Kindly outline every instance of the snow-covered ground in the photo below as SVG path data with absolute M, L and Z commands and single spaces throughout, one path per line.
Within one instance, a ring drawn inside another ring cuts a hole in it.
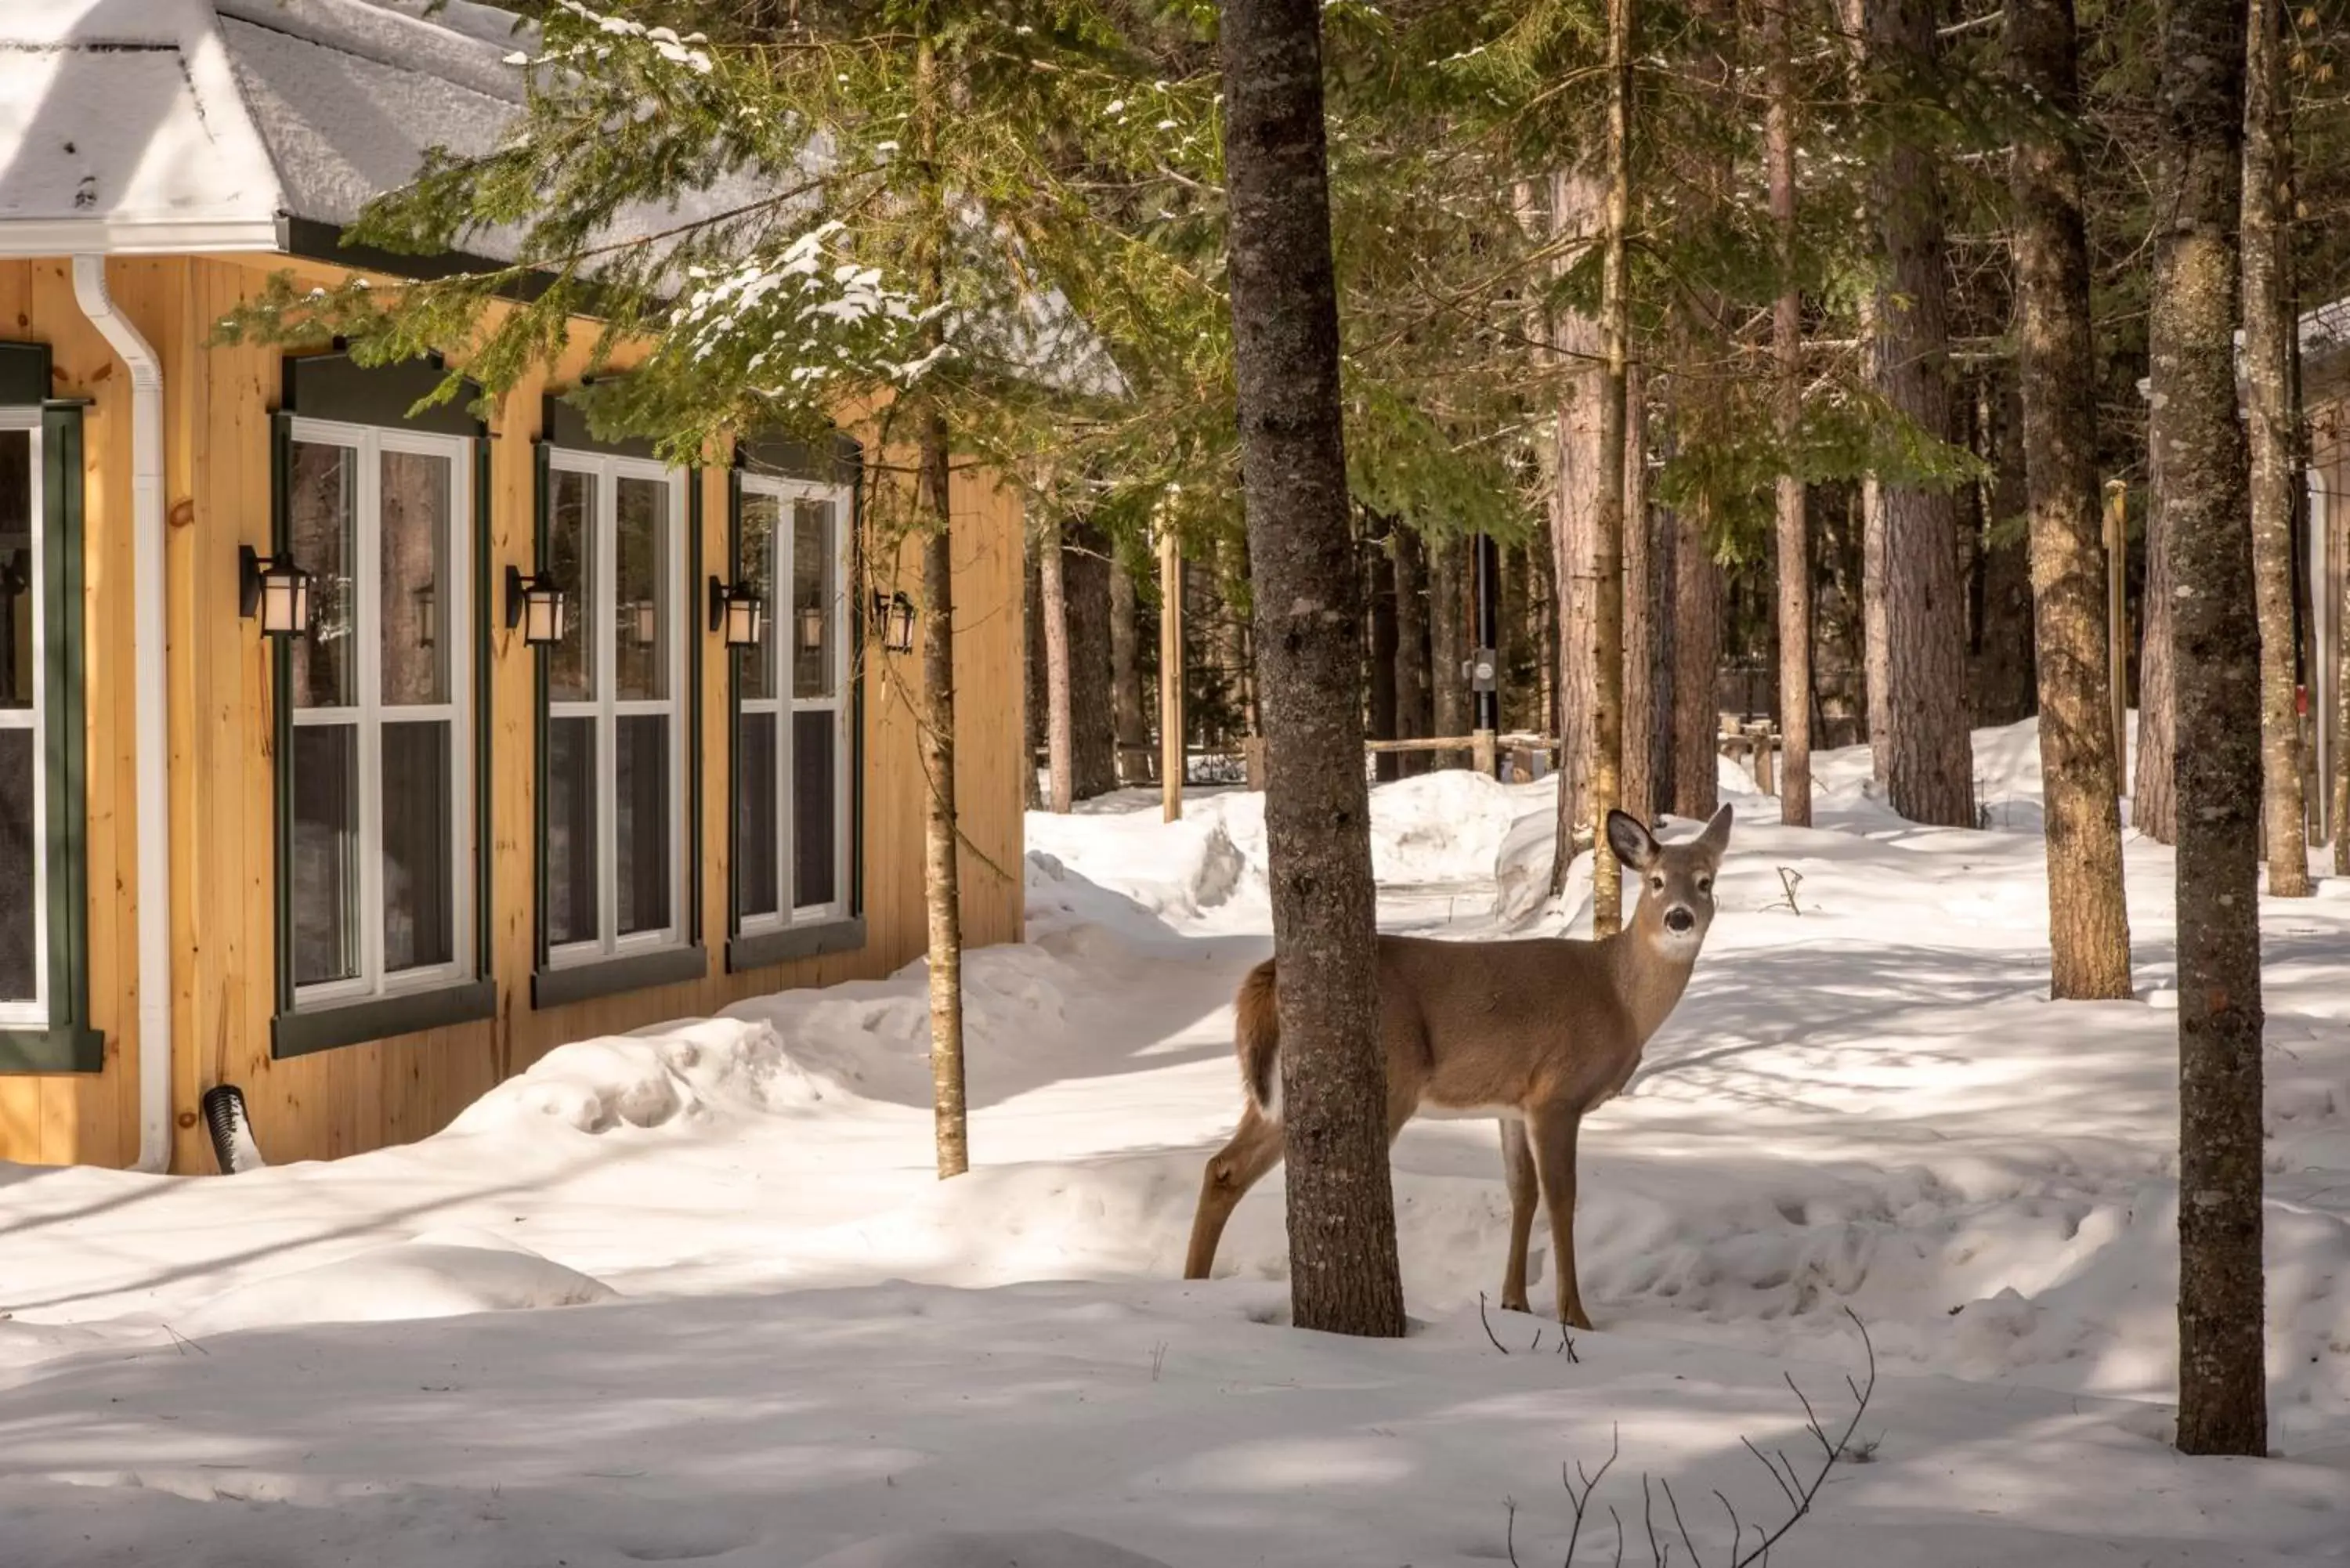
M 1776 1562 L 1898 1566 L 2350 1563 L 2350 888 L 2268 909 L 2271 1460 L 2187 1460 L 2166 1447 L 2173 1359 L 2175 1028 L 2168 852 L 2134 841 L 2128 861 L 2141 999 L 2094 1006 L 2046 1002 L 2036 751 L 2027 725 L 1976 738 L 1989 833 L 1910 827 L 1868 797 L 1866 753 L 1823 756 L 1818 830 L 1779 828 L 1773 801 L 1744 793 L 1707 955 L 1630 1091 L 1586 1127 L 1578 1231 L 1585 1296 L 1600 1325 L 1566 1357 L 1539 1319 L 1478 1310 L 1499 1287 L 1507 1210 L 1490 1126 L 1419 1123 L 1399 1143 L 1396 1194 L 1411 1338 L 1355 1344 L 1286 1329 L 1279 1178 L 1243 1204 L 1212 1282 L 1177 1280 L 1201 1164 L 1239 1109 L 1228 1034 L 1232 986 L 1267 947 L 1261 800 L 1237 792 L 1199 799 L 1177 826 L 1138 795 L 1030 822 L 1030 944 L 973 954 L 967 966 L 974 1173 L 932 1179 L 920 974 L 743 1003 L 723 1016 L 566 1047 L 423 1144 L 341 1161 L 196 1180 L 0 1167 L 0 1563 L 602 1568 L 680 1560 L 764 1568 L 1121 1568 L 1265 1563 L 1461 1565 L 1562 1559 L 1572 1518 L 1560 1465 L 1619 1452 L 1576 1561 L 1612 1561 L 1611 1503 L 1649 1563 L 1642 1477 L 1669 1481 L 1703 1562 L 1727 1563 L 1734 1505 L 1750 1544 L 1786 1503 L 1741 1437 L 1812 1469 L 1789 1374 L 1836 1430 L 1849 1413 L 1866 1322 L 1882 1374 L 1853 1448 Z M 1387 925 L 1462 938 L 1561 929 L 1540 896 L 1551 796 L 1453 772 L 1378 790 L 1375 845 Z M 1657 1539 L 1690 1560 L 1659 1489 Z

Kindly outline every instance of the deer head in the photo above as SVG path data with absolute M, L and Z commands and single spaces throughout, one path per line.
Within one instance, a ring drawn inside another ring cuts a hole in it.
M 1704 939 L 1715 911 L 1714 882 L 1733 820 L 1731 807 L 1725 803 L 1697 838 L 1671 845 L 1660 844 L 1646 826 L 1622 811 L 1611 811 L 1607 825 L 1608 842 L 1624 868 L 1638 878 L 1641 896 L 1633 921 L 1650 940 L 1669 950 L 1684 950 L 1693 955 Z

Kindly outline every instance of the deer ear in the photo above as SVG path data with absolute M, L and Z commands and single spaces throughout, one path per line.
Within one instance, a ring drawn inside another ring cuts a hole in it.
M 1728 803 L 1723 803 L 1703 832 L 1695 842 L 1718 862 L 1728 843 L 1733 821 L 1732 808 Z
M 1632 816 L 1619 810 L 1611 810 L 1607 820 L 1607 840 L 1618 861 L 1637 871 L 1647 871 L 1659 854 L 1659 846 L 1648 828 Z

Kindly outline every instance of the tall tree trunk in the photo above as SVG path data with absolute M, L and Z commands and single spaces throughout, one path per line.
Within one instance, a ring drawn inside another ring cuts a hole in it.
M 961 974 L 962 938 L 959 888 L 959 818 L 957 803 L 950 434 L 945 413 L 934 405 L 920 410 L 917 456 L 924 535 L 922 557 L 926 622 L 923 634 L 922 748 L 926 776 L 925 884 L 936 1164 L 941 1180 L 964 1173 L 969 1167 Z M 912 120 L 918 176 L 924 198 L 920 302 L 924 308 L 926 348 L 934 354 L 944 350 L 944 329 L 938 314 L 946 298 L 944 265 L 950 229 L 944 185 L 936 167 L 940 96 L 935 46 L 927 32 L 918 43 Z
M 1981 562 L 1981 611 L 1972 680 L 1976 722 L 1987 725 L 2010 725 L 2029 717 L 2036 708 L 2036 645 L 2028 540 L 2022 527 L 2028 517 L 2026 459 L 2024 454 L 2020 376 L 2003 373 L 1985 377 L 1980 410 L 1986 456 L 1992 463 L 1992 475 L 1986 487 Z
M 1374 740 L 1399 739 L 1397 670 L 1398 627 L 1395 561 L 1386 544 L 1389 527 L 1384 519 L 1372 514 L 1367 517 L 1369 547 L 1365 553 L 1368 579 L 1368 605 L 1367 646 L 1369 733 Z M 1400 777 L 1399 754 L 1386 752 L 1376 756 L 1375 773 L 1381 783 Z
M 1429 556 L 1430 669 L 1433 684 L 1433 732 L 1447 737 L 1470 734 L 1474 727 L 1471 683 L 1461 669 L 1471 657 L 1470 609 L 1471 540 L 1457 535 L 1440 535 L 1430 540 Z M 1448 765 L 1460 766 L 1461 757 L 1448 758 Z
M 1957 565 L 1954 504 L 1947 491 L 1889 483 L 1880 486 L 1887 644 L 1884 777 L 1891 808 L 1912 822 L 1973 826 L 1972 765 L 1966 697 L 1966 600 Z M 1874 192 L 1877 231 L 1887 268 L 1876 298 L 1875 380 L 1882 396 L 1923 431 L 1940 436 L 1950 429 L 1943 212 L 1934 150 L 1910 130 L 1891 131 Z M 1864 0 L 1864 43 L 1873 66 L 1908 84 L 1929 82 L 1936 67 L 1934 0 Z
M 2239 418 L 2235 373 L 2247 8 L 2242 0 L 2171 0 L 2165 17 L 2159 110 L 2165 187 L 2178 192 L 2157 242 L 2163 259 L 2151 305 L 2159 350 L 2152 364 L 2153 395 L 2165 412 L 2157 471 L 2178 593 L 2172 616 L 2177 714 L 2178 1016 L 2180 1063 L 2178 1447 L 2187 1453 L 2263 1454 L 2267 1438 L 2262 1258 L 2262 1054 L 2263 1019 L 2258 909 L 2261 641 L 2256 608 L 2245 438 Z
M 1111 678 L 1119 778 L 1128 784 L 1150 779 L 1149 733 L 1143 695 L 1137 590 L 1122 554 L 1112 557 L 1110 576 L 1111 612 Z
M 1047 511 L 1037 546 L 1045 671 L 1045 742 L 1047 756 L 1048 807 L 1053 813 L 1066 815 L 1073 809 L 1074 782 L 1067 595 L 1063 523 L 1056 511 Z
M 1873 777 L 1881 785 L 1887 779 L 1890 757 L 1891 646 L 1886 567 L 1886 537 L 1883 488 L 1874 473 L 1865 475 L 1858 485 L 1857 504 L 1861 517 L 1863 571 L 1864 697 Z M 1864 337 L 1873 337 L 1873 328 L 1864 327 Z
M 1629 137 L 1632 0 L 1607 0 L 1608 104 L 1606 141 L 1607 184 L 1603 240 L 1601 317 L 1606 370 L 1601 390 L 1599 449 L 1602 466 L 1594 524 L 1595 603 L 1592 659 L 1595 679 L 1589 794 L 1594 833 L 1593 933 L 1603 938 L 1620 931 L 1622 919 L 1622 870 L 1607 833 L 1598 829 L 1620 801 L 1624 691 L 1624 540 L 1629 444 L 1627 441 L 1628 291 L 1627 244 L 1630 208 Z
M 1429 571 L 1425 545 L 1414 529 L 1398 525 L 1389 535 L 1395 570 L 1397 648 L 1396 674 L 1398 739 L 1425 739 L 1432 735 L 1432 695 L 1430 675 Z M 1415 776 L 1430 770 L 1431 755 L 1424 751 L 1400 753 L 1399 772 L 1404 776 Z
M 1724 571 L 1715 557 L 1702 517 L 1691 507 L 1674 513 L 1671 674 L 1672 730 L 1670 814 L 1703 821 L 1718 808 L 1720 711 L 1717 688 L 1724 642 L 1728 594 Z
M 1045 656 L 1041 578 L 1041 548 L 1032 531 L 1024 530 L 1023 666 L 1022 697 L 1024 747 L 1022 757 L 1023 798 L 1026 810 L 1045 810 L 1046 794 L 1040 783 L 1036 759 L 1046 751 Z
M 2168 413 L 2158 400 L 2149 404 L 2147 421 L 2149 476 L 2145 585 L 2142 595 L 2136 774 L 2133 785 L 2131 827 L 2159 844 L 2177 843 L 2178 805 L 2175 783 L 2176 701 L 2173 621 L 2176 598 L 2173 557 L 2161 471 Z M 2162 321 L 2149 320 L 2150 358 L 2162 356 Z M 2164 264 L 2163 252 L 2154 258 L 2158 287 Z
M 1535 594 L 1530 579 L 1534 556 L 1524 545 L 1496 546 L 1499 562 L 1499 642 L 1501 727 L 1505 730 L 1544 731 L 1546 720 L 1534 716 L 1534 703 L 1540 691 L 1539 642 Z
M 1778 648 L 1779 724 L 1783 750 L 1779 788 L 1783 825 L 1812 826 L 1810 702 L 1812 648 L 1810 552 L 1806 486 L 1792 465 L 1799 445 L 1802 408 L 1802 301 L 1796 269 L 1795 94 L 1785 0 L 1769 0 L 1763 8 L 1769 100 L 1766 123 L 1768 178 L 1779 282 L 1773 310 L 1774 419 L 1783 462 L 1775 488 L 1775 617 Z
M 2254 565 L 2262 653 L 2261 700 L 2265 841 L 2269 894 L 2279 897 L 2310 897 L 2303 750 L 2296 691 L 2293 545 L 2297 465 L 2291 359 L 2295 324 L 2290 279 L 2289 213 L 2292 184 L 2289 89 L 2284 79 L 2282 0 L 2248 0 L 2241 225 L 2242 355 Z
M 1592 832 L 1589 771 L 1596 679 L 1592 619 L 1596 609 L 1594 518 L 1604 483 L 1599 378 L 1591 371 L 1605 355 L 1598 322 L 1578 311 L 1555 312 L 1552 332 L 1568 371 L 1555 424 L 1555 479 L 1550 499 L 1558 657 L 1557 693 L 1559 763 L 1555 845 L 1550 886 L 1554 896 L 1563 891 L 1576 851 L 1576 831 Z M 1596 237 L 1605 224 L 1605 183 L 1585 171 L 1555 175 L 1552 182 L 1553 242 Z
M 1623 529 L 1624 632 L 1621 809 L 1652 825 L 1659 809 L 1659 751 L 1654 741 L 1660 722 L 1659 696 L 1667 688 L 1659 679 L 1659 639 L 1667 610 L 1659 587 L 1654 526 L 1648 502 L 1647 462 L 1646 373 L 1637 363 L 1627 369 L 1625 497 Z
M 1386 1066 L 1378 1033 L 1375 908 L 1357 680 L 1361 615 L 1343 444 L 1335 275 L 1331 249 L 1317 0 L 1226 0 L 1221 30 L 1227 184 L 1230 202 L 1229 267 L 1243 483 L 1254 579 L 1258 687 L 1267 752 L 1266 826 L 1275 957 L 1293 1314 L 1298 1327 L 1398 1337 L 1405 1331 L 1388 1151 Z
M 2131 959 L 2118 807 L 2122 768 L 2110 716 L 2109 639 L 2095 463 L 2095 376 L 2082 155 L 2073 131 L 2080 103 L 2074 0 L 2007 0 L 2005 54 L 2013 80 L 2054 118 L 2022 128 L 2011 162 L 2020 396 L 2033 587 L 2049 889 L 2052 995 L 2057 999 L 2126 999 L 2131 995 Z
M 1063 525 L 1063 553 L 1067 634 L 1072 789 L 1076 800 L 1094 799 L 1115 789 L 1117 746 L 1112 685 L 1111 565 L 1107 540 L 1096 525 L 1081 518 Z

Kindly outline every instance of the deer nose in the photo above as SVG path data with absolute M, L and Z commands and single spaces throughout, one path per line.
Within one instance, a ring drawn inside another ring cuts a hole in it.
M 1683 934 L 1690 930 L 1695 925 L 1694 916 L 1688 908 L 1677 906 L 1668 910 L 1664 916 L 1664 923 L 1668 930 L 1675 934 Z

